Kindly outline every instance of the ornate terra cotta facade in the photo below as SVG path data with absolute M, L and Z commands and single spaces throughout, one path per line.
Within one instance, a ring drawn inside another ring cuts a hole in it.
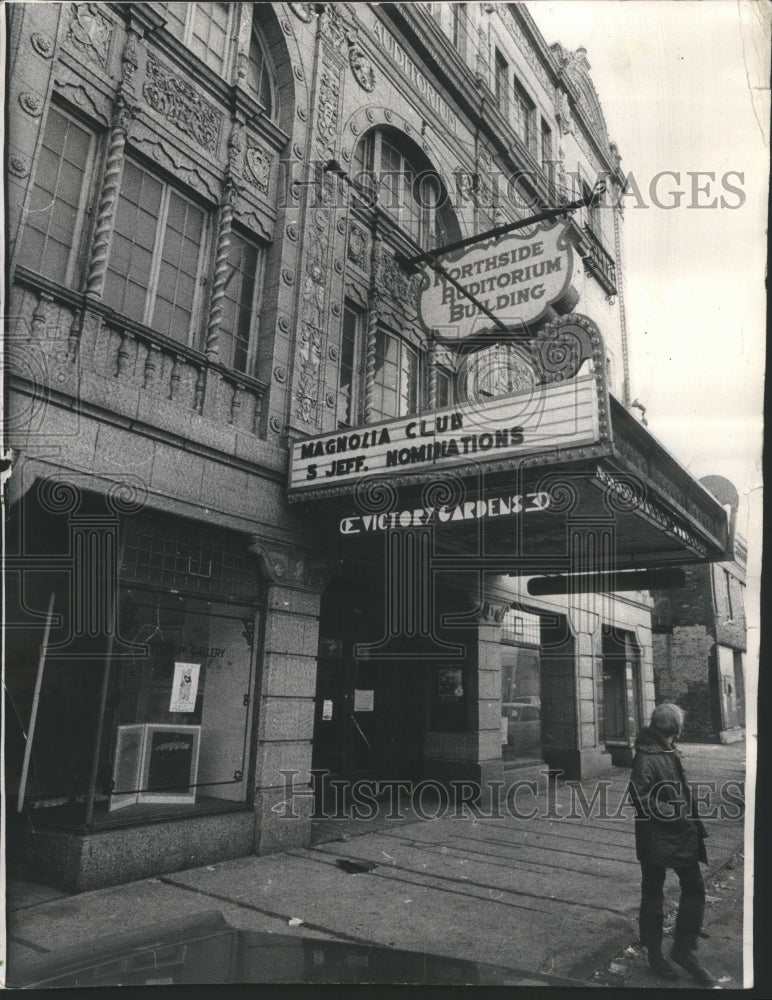
M 312 767 L 342 777 L 469 779 L 480 788 L 546 762 L 572 775 L 599 774 L 626 760 L 636 731 L 654 702 L 650 602 L 646 592 L 615 590 L 613 572 L 718 560 L 727 544 L 722 508 L 631 417 L 619 202 L 625 180 L 591 80 L 587 53 L 548 45 L 521 4 L 13 4 L 9 24 L 7 399 L 9 690 L 8 787 L 24 819 L 11 838 L 42 878 L 76 891 L 230 857 L 306 844 L 326 790 L 312 783 Z M 434 328 L 417 307 L 422 285 L 442 273 L 405 260 L 587 195 L 602 176 L 607 200 L 569 214 L 564 255 L 540 262 L 538 229 L 517 236 L 510 270 L 497 278 L 513 297 L 540 296 L 539 275 L 573 263 L 563 292 L 534 322 L 466 341 Z M 527 587 L 532 576 L 593 579 L 577 593 L 536 596 Z M 366 475 L 376 430 L 384 463 L 385 475 Z

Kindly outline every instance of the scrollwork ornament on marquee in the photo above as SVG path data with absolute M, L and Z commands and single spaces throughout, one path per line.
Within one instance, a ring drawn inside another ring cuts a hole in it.
M 547 324 L 540 330 L 530 348 L 532 356 L 542 376 L 542 382 L 561 381 L 575 377 L 585 360 L 592 359 L 599 371 L 603 370 L 603 346 L 600 333 L 595 323 L 587 317 L 577 314 L 570 314 Z

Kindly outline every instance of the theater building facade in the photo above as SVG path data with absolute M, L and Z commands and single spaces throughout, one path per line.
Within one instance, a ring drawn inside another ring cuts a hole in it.
M 314 806 L 311 770 L 347 779 L 470 781 L 487 788 L 548 764 L 574 778 L 600 775 L 629 762 L 631 743 L 654 704 L 649 584 L 672 567 L 727 559 L 728 523 L 721 505 L 658 444 L 631 412 L 621 239 L 625 176 L 606 128 L 585 52 L 547 44 L 524 6 L 504 4 L 78 3 L 14 5 L 9 9 L 7 379 L 7 787 L 11 842 L 37 878 L 77 891 L 227 858 L 310 843 Z

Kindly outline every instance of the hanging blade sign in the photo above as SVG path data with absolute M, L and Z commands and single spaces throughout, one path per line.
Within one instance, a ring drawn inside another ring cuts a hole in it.
M 489 310 L 503 323 L 514 331 L 539 321 L 550 307 L 567 294 L 573 273 L 573 250 L 567 236 L 568 224 L 559 223 L 549 226 L 536 226 L 527 236 L 523 231 L 510 233 L 496 240 L 477 245 L 452 257 L 445 257 L 442 262 L 450 276 Z M 418 294 L 418 316 L 428 332 L 437 331 L 443 339 L 459 341 L 493 328 L 489 319 L 444 276 L 427 267 Z

